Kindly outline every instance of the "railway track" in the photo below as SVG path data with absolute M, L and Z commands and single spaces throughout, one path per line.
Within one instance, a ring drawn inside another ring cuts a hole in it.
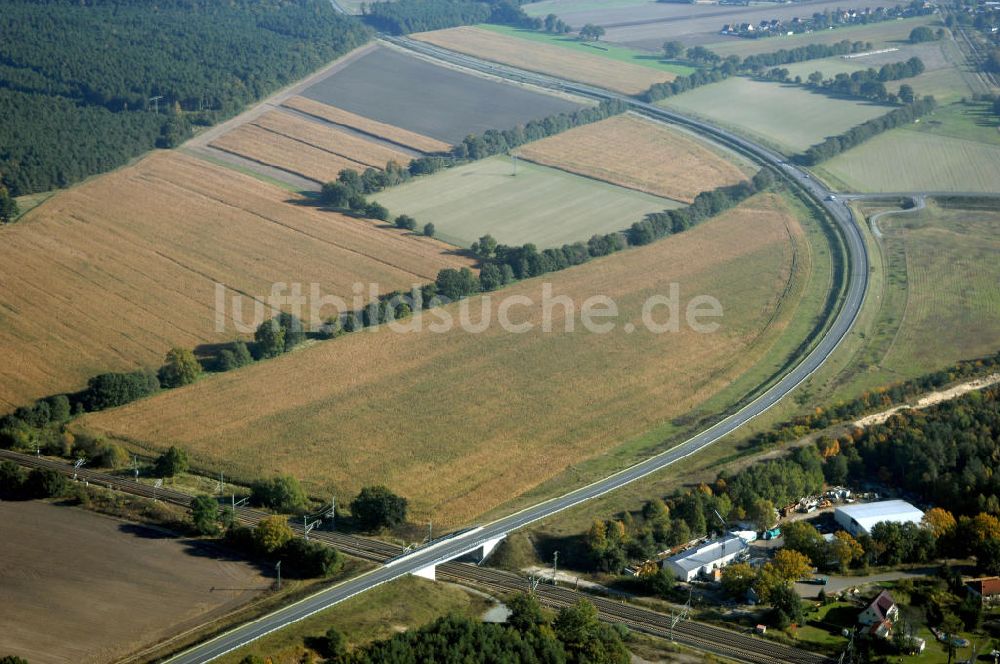
M 559 608 L 574 605 L 584 596 L 594 604 L 604 621 L 623 624 L 633 630 L 672 640 L 678 643 L 736 660 L 761 664 L 823 664 L 832 661 L 825 657 L 735 631 L 687 620 L 679 621 L 672 627 L 672 617 L 657 612 L 596 595 L 585 594 L 571 589 L 539 583 L 533 591 L 541 603 L 550 607 Z M 438 567 L 438 578 L 464 584 L 471 583 L 501 593 L 523 592 L 529 589 L 526 580 L 512 573 L 460 563 L 448 563 Z
M 553 585 L 540 584 L 533 590 L 543 605 L 557 609 L 573 605 L 585 598 L 594 603 L 603 621 L 621 623 L 634 630 L 673 641 L 689 647 L 750 664 L 824 664 L 830 660 L 818 655 L 733 631 L 687 620 L 681 621 L 671 628 L 671 616 L 603 597 Z M 193 499 L 191 495 L 168 488 L 157 489 L 124 477 L 84 468 L 75 468 L 64 461 L 0 450 L 0 460 L 6 459 L 28 468 L 47 468 L 85 482 L 113 490 L 162 501 L 185 508 L 189 507 Z M 437 566 L 437 575 L 439 579 L 504 594 L 529 591 L 529 581 L 514 573 L 462 563 L 450 562 Z M 309 534 L 310 539 L 332 546 L 346 554 L 376 563 L 383 563 L 404 553 L 402 547 L 393 544 L 337 532 L 312 530 Z M 241 524 L 252 526 L 269 516 L 267 512 L 247 507 L 237 507 L 234 514 Z M 291 522 L 292 529 L 301 534 L 303 525 Z

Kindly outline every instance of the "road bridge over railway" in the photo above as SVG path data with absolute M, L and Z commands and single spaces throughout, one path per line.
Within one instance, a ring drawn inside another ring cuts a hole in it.
M 437 579 L 437 567 L 445 563 L 461 559 L 472 558 L 477 564 L 483 562 L 506 536 L 506 533 L 496 533 L 476 538 L 477 533 L 481 533 L 482 527 L 457 531 L 414 550 L 407 549 L 400 555 L 390 559 L 384 564 L 388 567 L 395 565 L 406 565 L 412 557 L 432 551 L 441 547 L 444 552 L 439 558 L 428 563 L 424 560 L 425 566 L 410 572 L 412 575 L 433 580 Z M 462 538 L 464 542 L 462 550 L 458 551 L 451 549 L 444 551 L 443 545 L 456 538 Z

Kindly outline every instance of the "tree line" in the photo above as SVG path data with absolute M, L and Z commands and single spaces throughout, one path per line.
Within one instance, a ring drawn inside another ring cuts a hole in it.
M 866 51 L 871 48 L 871 43 L 845 40 L 832 44 L 814 44 L 748 56 L 742 59 L 733 54 L 724 58 L 701 45 L 686 50 L 687 59 L 704 67 L 686 76 L 679 76 L 672 81 L 654 84 L 639 96 L 642 101 L 652 103 L 710 83 L 717 83 L 737 74 L 750 74 L 784 82 L 790 81 L 789 71 L 779 65 Z M 904 62 L 886 64 L 877 70 L 870 69 L 848 74 L 838 74 L 832 79 L 824 80 L 821 72 L 813 72 L 807 82 L 813 88 L 831 93 L 884 101 L 909 103 L 913 101 L 912 88 L 909 95 L 891 95 L 886 91 L 884 83 L 918 75 L 924 71 L 924 63 L 916 56 Z M 670 53 L 678 53 L 672 42 L 666 42 L 664 49 L 670 48 Z M 797 76 L 794 82 L 803 83 Z
M 542 607 L 533 595 L 519 594 L 509 599 L 508 608 L 511 612 L 505 624 L 487 623 L 455 615 L 444 616 L 425 626 L 396 634 L 390 638 L 376 641 L 347 652 L 342 637 L 332 629 L 326 635 L 325 661 L 341 664 L 419 664 L 425 662 L 466 662 L 470 664 L 497 662 L 518 662 L 526 664 L 627 664 L 631 658 L 622 640 L 629 633 L 623 625 L 609 625 L 601 622 L 595 605 L 585 600 L 559 610 L 554 616 Z M 245 664 L 258 664 L 259 658 Z
M 549 21 L 527 15 L 515 0 L 387 0 L 361 4 L 362 15 L 370 25 L 378 30 L 395 34 L 406 34 L 480 23 L 490 23 L 537 30 L 560 31 L 564 28 L 567 33 L 571 28 L 557 19 Z
M 915 120 L 933 111 L 936 106 L 935 97 L 927 96 L 895 109 L 884 115 L 867 121 L 848 130 L 841 135 L 828 137 L 823 142 L 810 147 L 806 152 L 793 156 L 794 162 L 808 166 L 812 166 L 831 158 L 860 144 L 885 131 L 911 123 Z
M 146 0 L 109 0 L 90 4 L 67 0 L 7 0 L 0 21 L 0 117 L 0 183 L 15 196 L 65 186 L 92 174 L 115 168 L 158 144 L 167 148 L 188 135 L 187 121 L 209 125 L 312 71 L 367 40 L 371 33 L 357 18 L 340 15 L 324 0 L 237 0 L 225 4 L 207 0 L 163 0 L 151 11 Z
M 894 103 L 898 101 L 909 104 L 913 102 L 915 97 L 912 87 L 903 84 L 898 95 L 888 92 L 883 83 L 917 76 L 926 69 L 920 58 L 913 57 L 906 61 L 885 64 L 878 70 L 871 68 L 850 73 L 838 73 L 831 79 L 823 79 L 822 73 L 817 71 L 809 75 L 807 85 L 817 90 L 836 95 L 841 95 Z M 784 72 L 783 81 L 788 79 L 788 70 L 778 70 Z
M 812 44 L 786 49 L 780 49 L 774 52 L 750 55 L 743 59 L 740 66 L 742 70 L 755 71 L 761 71 L 767 68 L 787 64 L 832 57 L 848 54 L 861 53 L 872 49 L 874 45 L 870 42 L 843 40 L 833 44 Z

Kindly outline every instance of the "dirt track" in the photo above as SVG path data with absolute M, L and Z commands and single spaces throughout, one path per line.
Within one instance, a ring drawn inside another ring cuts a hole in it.
M 247 563 L 226 559 L 223 554 L 194 540 L 173 538 L 158 530 L 67 507 L 32 501 L 28 502 L 0 502 L 0 654 L 25 657 L 33 664 L 79 664 L 111 661 L 169 635 L 197 625 L 242 605 L 271 583 Z

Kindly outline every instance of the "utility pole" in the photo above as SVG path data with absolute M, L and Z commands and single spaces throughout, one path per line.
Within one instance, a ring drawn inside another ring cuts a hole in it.
M 429 520 L 428 525 L 428 532 L 427 541 L 428 543 L 432 541 L 432 520 Z
M 158 96 L 150 97 L 148 101 L 152 101 L 154 104 L 154 111 L 157 115 L 158 113 L 158 101 L 164 97 L 162 95 Z
M 280 591 L 281 587 L 281 562 L 280 560 L 276 563 L 277 581 L 277 590 Z
M 139 479 L 139 472 L 137 460 L 137 456 L 133 454 L 133 465 L 135 481 L 138 483 Z
M 553 564 L 553 568 L 552 585 L 556 585 L 557 572 L 558 558 L 559 552 L 555 550 L 554 555 Z
M 153 486 L 153 499 L 155 503 L 157 500 L 157 490 L 161 487 L 163 483 L 163 479 L 157 479 Z
M 218 492 L 220 496 L 224 495 L 224 474 L 220 470 L 219 484 L 218 488 Z
M 335 494 L 331 500 L 330 521 L 331 519 L 331 530 L 335 529 L 335 525 L 336 513 L 335 514 L 336 501 Z
M 517 173 L 518 160 L 518 156 L 516 152 L 512 152 L 511 154 L 513 165 L 513 176 L 516 177 Z

